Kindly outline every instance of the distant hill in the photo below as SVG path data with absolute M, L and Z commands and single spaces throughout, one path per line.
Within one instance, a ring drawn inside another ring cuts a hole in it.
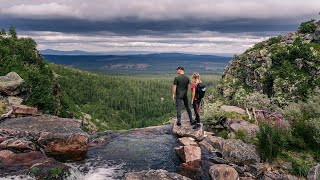
M 225 67 L 231 58 L 227 57 L 210 55 L 200 55 L 177 53 L 156 53 L 152 54 L 124 55 L 48 55 L 44 54 L 45 59 L 53 63 L 66 65 L 75 68 L 95 72 L 111 74 L 145 74 L 152 73 L 157 74 L 174 73 L 177 66 L 184 66 L 187 72 L 198 71 L 202 73 L 222 73 Z

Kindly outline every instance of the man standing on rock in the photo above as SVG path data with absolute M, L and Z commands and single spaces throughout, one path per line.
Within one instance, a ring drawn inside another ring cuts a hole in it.
M 180 66 L 178 66 L 176 70 L 178 70 L 175 72 L 179 75 L 178 76 L 174 78 L 174 80 L 172 88 L 172 96 L 173 100 L 176 100 L 177 116 L 177 125 L 180 126 L 181 124 L 181 116 L 182 100 L 184 103 L 184 105 L 187 111 L 190 121 L 190 123 L 193 123 L 191 109 L 190 109 L 188 100 L 187 95 L 189 87 L 190 81 L 190 80 L 184 73 L 184 68 Z

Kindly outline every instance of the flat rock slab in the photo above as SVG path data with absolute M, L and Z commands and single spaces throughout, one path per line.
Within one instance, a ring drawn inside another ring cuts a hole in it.
M 14 114 L 29 115 L 36 115 L 38 112 L 37 108 L 24 105 L 20 105 L 22 104 L 18 105 L 12 105 L 12 109 L 13 109 L 12 113 Z
M 203 124 L 201 123 L 200 127 L 196 128 L 198 129 L 193 129 L 193 125 L 191 125 L 188 117 L 185 112 L 182 115 L 181 124 L 179 127 L 176 123 L 176 118 L 173 119 L 173 134 L 175 134 L 182 137 L 189 137 L 193 138 L 198 141 L 200 141 L 204 139 L 204 135 Z
M 181 175 L 175 173 L 171 173 L 165 170 L 159 169 L 161 170 L 149 170 L 138 172 L 133 172 L 125 174 L 125 180 L 191 180 L 191 179 Z
M 81 160 L 85 158 L 88 150 L 88 134 L 84 132 L 80 127 L 80 123 L 73 119 L 60 118 L 53 116 L 44 115 L 42 116 L 34 116 L 15 118 L 7 119 L 0 124 L 0 143 L 6 140 L 13 138 L 23 138 L 34 143 L 43 148 L 46 154 L 53 157 L 58 160 L 65 161 Z

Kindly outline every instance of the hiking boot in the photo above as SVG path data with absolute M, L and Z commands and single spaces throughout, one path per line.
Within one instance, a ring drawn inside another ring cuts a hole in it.
M 196 129 L 200 127 L 200 124 L 197 123 L 197 124 L 193 126 L 193 129 Z
M 196 121 L 194 121 L 190 122 L 191 125 L 195 125 L 196 123 Z
M 176 125 L 178 126 L 181 126 L 181 123 L 179 122 L 178 121 Z

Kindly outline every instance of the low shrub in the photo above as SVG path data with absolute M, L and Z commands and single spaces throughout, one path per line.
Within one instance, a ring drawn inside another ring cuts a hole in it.
M 281 152 L 286 146 L 287 140 L 288 129 L 282 127 L 277 125 L 272 125 L 268 123 L 264 122 L 259 124 L 259 131 L 257 134 L 258 143 L 257 145 L 258 151 L 263 161 L 271 161 L 275 159 Z
M 246 136 L 246 132 L 243 130 L 237 130 L 235 133 L 235 138 L 237 139 L 241 139 L 239 140 L 245 141 Z
M 227 139 L 229 134 L 230 133 L 226 130 L 224 130 L 219 133 L 222 138 Z
M 298 32 L 301 33 L 314 33 L 317 27 L 316 26 L 314 22 L 316 21 L 312 19 L 312 20 L 306 22 L 302 22 L 299 28 L 298 27 Z

